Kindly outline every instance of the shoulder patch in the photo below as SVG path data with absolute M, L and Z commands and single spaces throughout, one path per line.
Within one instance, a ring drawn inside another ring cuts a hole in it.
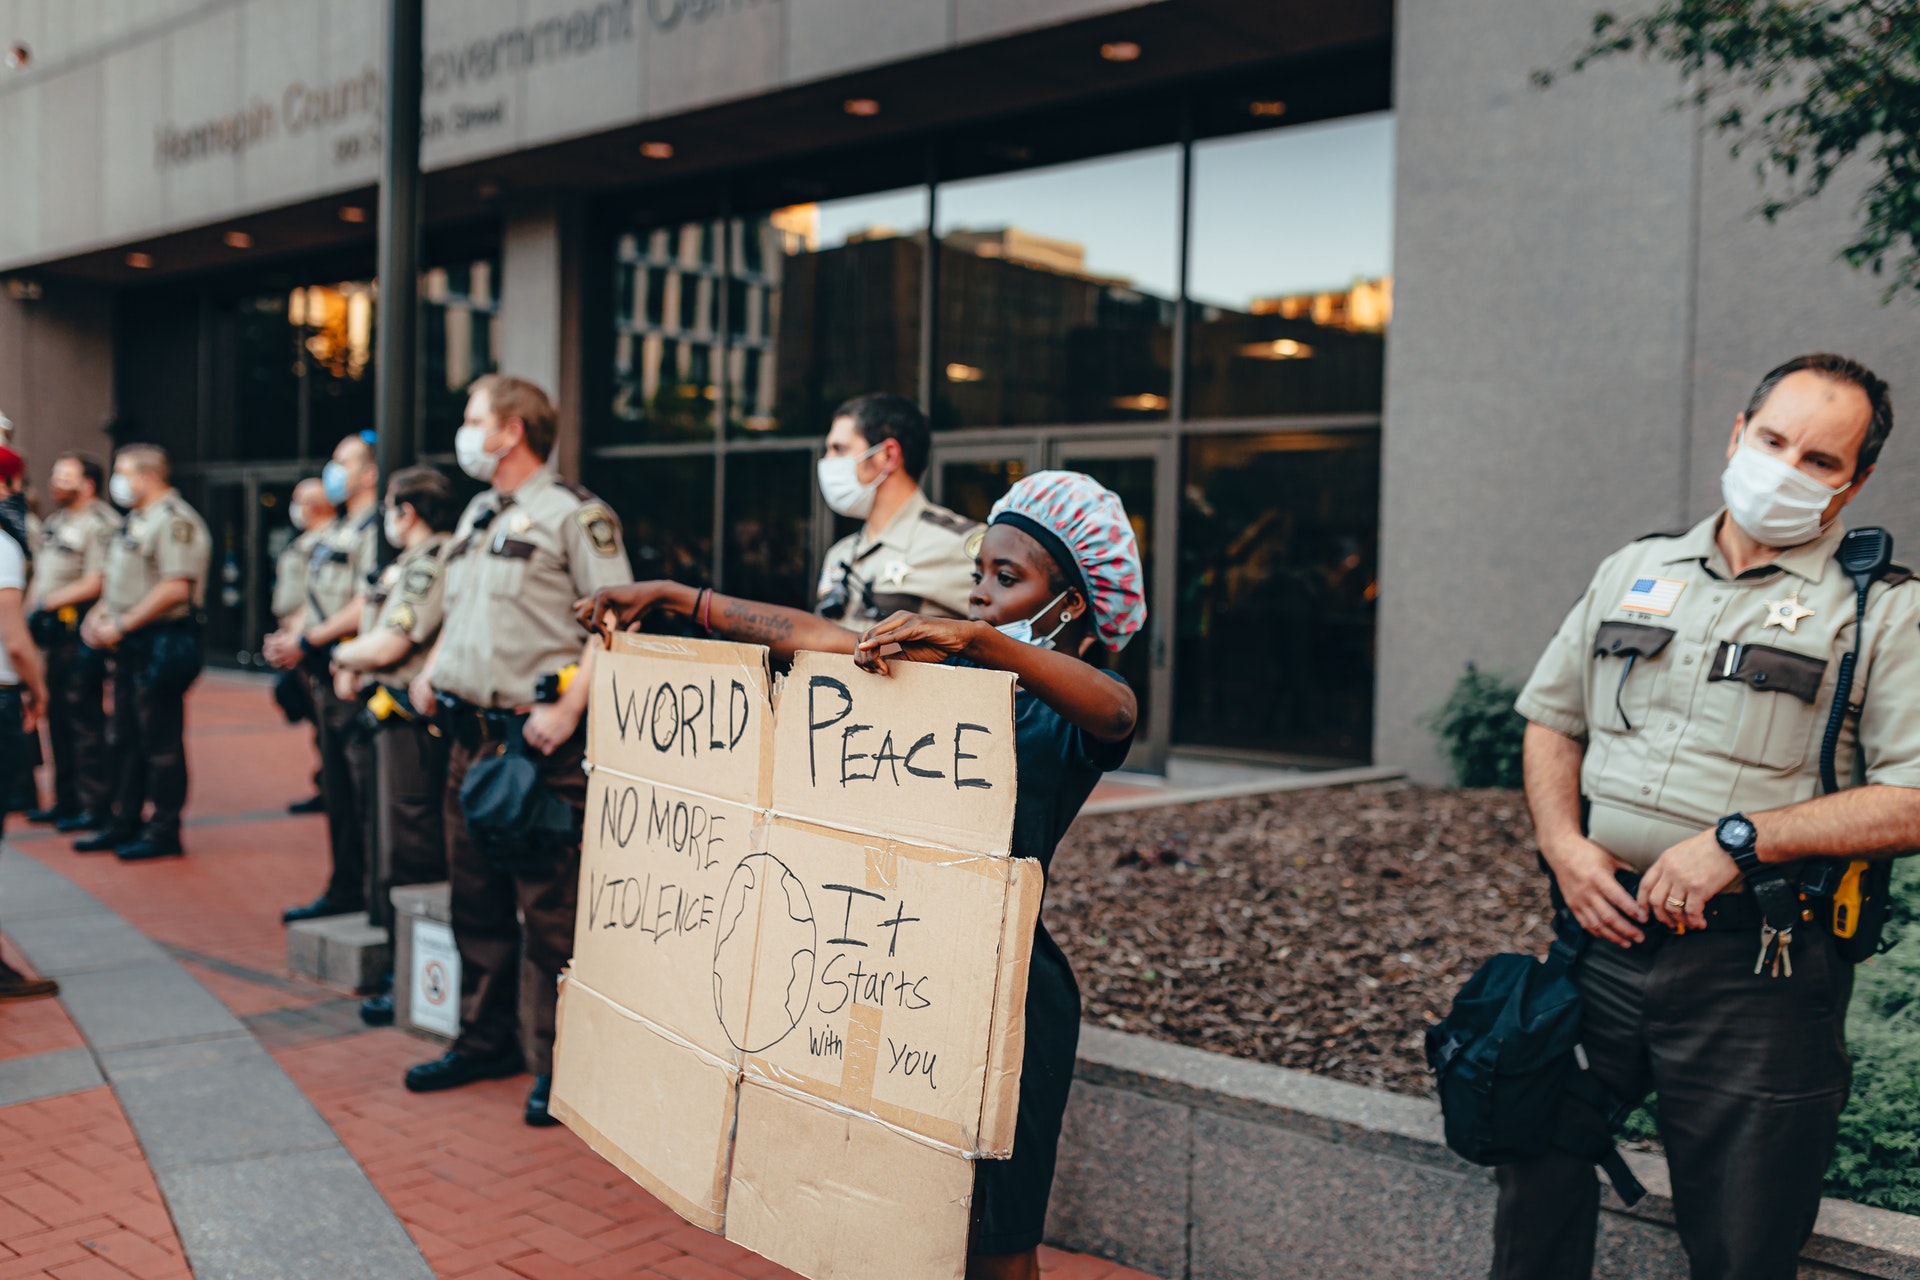
M 175 518 L 171 523 L 170 530 L 173 541 L 184 544 L 191 543 L 195 537 L 194 525 L 188 520 L 183 518 Z
M 1691 531 L 1687 527 L 1676 530 L 1651 532 L 1633 539 L 1635 543 L 1659 539 L 1672 539 L 1681 537 Z
M 976 522 L 939 507 L 930 505 L 921 512 L 921 520 L 958 536 L 967 534 L 979 526 Z
M 436 561 L 424 561 L 408 567 L 401 589 L 403 595 L 416 600 L 424 598 L 432 587 L 438 575 L 438 565 Z
M 575 518 L 590 542 L 594 554 L 605 557 L 612 557 L 618 550 L 618 530 L 613 518 L 606 508 L 596 501 L 576 512 Z
M 968 559 L 977 559 L 984 539 L 985 529 L 980 527 L 967 537 L 964 547 L 964 553 Z
M 417 621 L 415 612 L 411 605 L 405 603 L 401 603 L 390 610 L 388 614 L 388 625 L 403 632 L 410 632 L 414 627 Z

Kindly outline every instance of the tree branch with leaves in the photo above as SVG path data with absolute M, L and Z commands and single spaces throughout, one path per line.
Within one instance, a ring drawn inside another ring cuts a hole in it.
M 1843 164 L 1859 155 L 1872 177 L 1860 199 L 1854 237 L 1838 254 L 1851 265 L 1889 279 L 1883 302 L 1904 290 L 1920 290 L 1920 2 L 1913 0 L 1669 0 L 1641 17 L 1596 14 L 1587 46 L 1560 70 L 1535 71 L 1532 81 L 1541 88 L 1604 59 L 1630 54 L 1675 65 L 1693 87 L 1681 101 L 1702 108 L 1710 128 L 1731 138 L 1731 154 L 1752 159 L 1765 196 L 1756 210 L 1769 221 L 1823 193 Z

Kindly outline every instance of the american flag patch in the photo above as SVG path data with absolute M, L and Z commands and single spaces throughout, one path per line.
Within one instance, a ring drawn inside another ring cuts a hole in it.
M 1660 615 L 1668 615 L 1687 584 L 1683 581 L 1656 577 L 1641 577 L 1633 582 L 1620 607 L 1624 609 Z

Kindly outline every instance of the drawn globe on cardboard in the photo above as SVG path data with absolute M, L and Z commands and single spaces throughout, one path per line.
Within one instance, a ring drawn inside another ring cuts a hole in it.
M 809 1006 L 817 952 L 817 928 L 804 885 L 785 864 L 771 854 L 761 853 L 744 858 L 735 868 L 721 902 L 713 966 L 713 990 L 717 1017 L 734 1048 L 750 1053 L 760 1053 L 779 1043 L 800 1023 Z M 758 927 L 758 963 L 754 953 Z

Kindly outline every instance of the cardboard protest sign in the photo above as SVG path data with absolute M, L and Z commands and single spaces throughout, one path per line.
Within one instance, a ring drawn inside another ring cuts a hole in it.
M 1011 675 L 896 662 L 891 678 L 862 673 L 848 658 L 802 653 L 775 699 L 763 648 L 622 635 L 597 659 L 590 711 L 590 778 L 575 956 L 561 992 L 552 1110 L 600 1152 L 690 1220 L 817 1280 L 963 1276 L 974 1159 L 1010 1155 L 1019 1084 L 1027 969 L 1043 883 L 1037 863 L 1008 856 L 1016 792 Z

